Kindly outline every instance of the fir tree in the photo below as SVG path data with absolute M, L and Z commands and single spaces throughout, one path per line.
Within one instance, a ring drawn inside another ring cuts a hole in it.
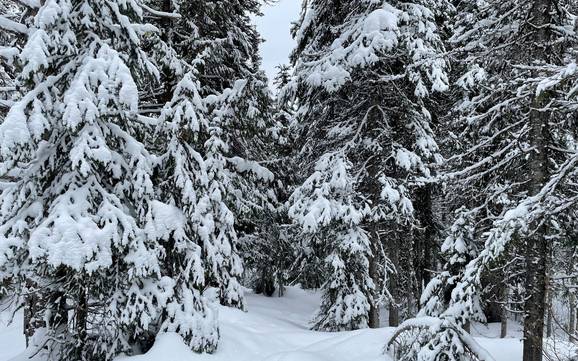
M 11 278 L 15 288 L 15 307 L 32 300 L 28 325 L 35 333 L 31 346 L 51 359 L 110 359 L 121 352 L 128 353 L 148 348 L 158 326 L 156 322 L 167 307 L 166 301 L 173 293 L 173 280 L 162 274 L 159 260 L 161 248 L 157 239 L 146 232 L 147 215 L 154 211 L 153 158 L 143 142 L 148 127 L 139 115 L 138 89 L 146 77 L 158 77 L 156 68 L 141 47 L 144 34 L 158 31 L 152 26 L 142 23 L 143 8 L 135 3 L 116 1 L 90 1 L 49 0 L 38 5 L 18 61 L 18 82 L 23 94 L 11 107 L 0 129 L 1 174 L 14 180 L 1 195 L 0 264 L 3 275 Z
M 293 242 L 292 235 L 294 228 L 288 218 L 286 203 L 294 185 L 295 162 L 293 157 L 294 153 L 294 142 L 295 138 L 292 130 L 294 119 L 292 104 L 281 97 L 277 97 L 272 103 L 272 126 L 268 129 L 269 139 L 264 150 L 267 168 L 275 174 L 275 180 L 267 186 L 272 194 L 270 203 L 271 207 L 265 208 L 257 219 L 256 231 L 245 235 L 242 240 L 243 256 L 246 265 L 251 271 L 251 284 L 257 293 L 262 293 L 271 297 L 276 290 L 279 296 L 283 295 L 285 286 L 292 278 L 291 271 L 298 246 Z M 278 67 L 279 71 L 274 80 L 274 84 L 279 90 L 290 81 L 289 67 Z
M 431 335 L 419 341 L 417 360 L 434 360 L 445 354 L 450 359 L 460 359 L 468 350 L 480 359 L 484 357 L 463 331 L 470 321 L 483 320 L 483 280 L 497 266 L 513 264 L 524 271 L 523 289 L 524 335 L 524 361 L 541 360 L 550 248 L 572 235 L 558 224 L 573 224 L 576 217 L 573 181 L 576 176 L 576 138 L 571 129 L 575 121 L 576 97 L 576 69 L 574 49 L 567 45 L 576 42 L 573 18 L 564 8 L 564 2 L 538 0 L 521 3 L 513 1 L 463 2 L 458 6 L 455 30 L 451 40 L 462 66 L 467 68 L 456 83 L 462 90 L 461 97 L 456 100 L 455 110 L 460 114 L 455 140 L 460 149 L 450 160 L 451 170 L 448 175 L 454 182 L 458 201 L 473 222 L 464 222 L 458 217 L 451 229 L 464 234 L 464 226 L 469 227 L 473 244 L 482 244 L 481 250 L 462 269 L 459 277 L 445 280 L 452 287 L 451 295 L 441 314 L 431 314 L 429 302 L 423 312 L 435 317 L 431 324 L 425 322 L 420 326 Z M 399 329 L 411 330 L 411 322 Z
M 16 76 L 15 71 L 15 61 L 19 53 L 18 46 L 21 46 L 22 40 L 28 29 L 25 23 L 29 16 L 18 14 L 27 14 L 18 4 L 11 1 L 5 1 L 0 6 L 0 103 L 0 120 L 3 119 L 8 110 L 16 88 L 15 80 Z
M 262 218 L 274 209 L 274 194 L 265 188 L 273 179 L 273 174 L 259 163 L 266 160 L 272 134 L 271 101 L 265 76 L 261 70 L 258 49 L 260 38 L 251 22 L 250 16 L 259 14 L 259 1 L 197 1 L 183 0 L 176 1 L 151 2 L 167 11 L 175 11 L 181 15 L 180 19 L 160 20 L 170 25 L 165 27 L 164 38 L 184 64 L 183 69 L 194 68 L 198 85 L 197 90 L 205 108 L 208 138 L 192 141 L 205 161 L 212 191 L 218 192 L 220 199 L 214 199 L 214 214 L 226 231 L 222 232 L 219 227 L 214 228 L 213 245 L 205 249 L 207 282 L 220 290 L 221 304 L 244 308 L 244 304 L 240 281 L 243 269 L 238 242 L 238 238 L 258 234 Z M 172 91 L 180 79 L 179 71 L 165 55 L 169 51 L 161 51 L 160 56 L 164 61 L 162 85 L 151 101 L 153 111 L 155 104 L 171 97 Z
M 159 148 L 163 151 L 158 158 L 157 170 L 155 174 L 158 196 L 163 203 L 157 202 L 150 213 L 147 231 L 161 242 L 163 249 L 162 264 L 163 272 L 173 278 L 175 291 L 171 298 L 167 301 L 167 311 L 161 325 L 161 330 L 178 332 L 193 350 L 200 352 L 211 352 L 216 349 L 219 338 L 215 304 L 218 293 L 207 285 L 206 264 L 212 262 L 215 257 L 215 244 L 219 235 L 227 237 L 233 234 L 231 221 L 227 219 L 229 212 L 220 199 L 219 189 L 211 188 L 213 180 L 209 176 L 209 169 L 204 154 L 203 142 L 209 138 L 210 128 L 206 116 L 206 109 L 197 91 L 198 84 L 192 70 L 182 76 L 182 80 L 177 84 L 172 101 L 166 104 L 160 116 L 156 135 Z
M 432 175 L 430 164 L 439 161 L 438 150 L 430 124 L 431 119 L 426 100 L 430 93 L 447 89 L 446 63 L 440 56 L 444 49 L 435 21 L 434 4 L 427 2 L 409 2 L 354 1 L 346 3 L 335 1 L 305 1 L 301 22 L 294 32 L 298 44 L 293 56 L 295 67 L 294 81 L 284 91 L 296 97 L 299 108 L 296 115 L 299 125 L 303 183 L 291 197 L 292 214 L 310 235 L 311 240 L 321 238 L 324 247 L 329 247 L 329 276 L 325 288 L 325 300 L 319 314 L 323 322 L 315 324 L 318 328 L 336 330 L 370 326 L 377 327 L 379 323 L 378 307 L 386 298 L 394 305 L 386 280 L 391 279 L 390 291 L 398 291 L 390 260 L 399 263 L 399 248 L 412 224 L 417 224 L 413 214 L 412 188 Z M 356 316 L 348 318 L 331 317 L 333 310 L 342 308 L 341 313 Z M 340 277 L 346 270 L 351 273 L 347 278 Z

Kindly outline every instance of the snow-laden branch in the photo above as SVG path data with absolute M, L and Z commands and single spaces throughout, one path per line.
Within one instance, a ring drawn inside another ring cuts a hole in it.
M 19 51 L 17 48 L 13 47 L 6 47 L 0 46 L 0 57 L 4 58 L 8 63 L 9 63 L 13 62 L 15 58 L 19 55 Z
M 27 34 L 28 32 L 28 27 L 23 24 L 16 22 L 1 15 L 0 16 L 0 29 L 15 33 Z
M 11 109 L 9 108 L 13 105 L 13 101 L 0 99 L 0 109 Z
M 386 344 L 386 349 L 390 350 L 392 346 L 397 343 L 400 337 L 405 333 L 410 332 L 413 330 L 424 330 L 436 334 L 449 331 L 455 335 L 451 338 L 453 342 L 461 342 L 464 349 L 468 351 L 480 361 L 495 361 L 488 351 L 478 344 L 473 337 L 460 327 L 446 319 L 442 319 L 434 317 L 429 317 L 425 316 L 406 320 L 406 321 L 399 325 Z M 424 350 L 433 352 L 441 350 L 429 349 L 427 348 Z
M 19 3 L 25 6 L 33 9 L 37 9 L 41 7 L 41 5 L 40 0 L 17 0 Z
M 172 18 L 176 19 L 180 19 L 181 15 L 177 13 L 173 13 L 165 12 L 153 9 L 148 6 L 144 4 L 141 4 L 141 6 L 144 10 L 153 15 L 159 17 Z

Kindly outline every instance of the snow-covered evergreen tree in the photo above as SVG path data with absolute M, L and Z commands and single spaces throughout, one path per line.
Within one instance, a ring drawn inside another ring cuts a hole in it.
M 483 318 L 482 310 L 483 279 L 496 268 L 515 263 L 524 270 L 524 361 L 541 360 L 550 248 L 572 235 L 559 224 L 575 224 L 576 215 L 575 180 L 577 167 L 575 126 L 576 96 L 575 18 L 563 1 L 534 1 L 522 2 L 512 1 L 459 2 L 451 44 L 458 55 L 457 69 L 465 68 L 456 85 L 463 90 L 454 108 L 459 115 L 454 140 L 458 151 L 449 160 L 450 170 L 448 176 L 452 181 L 457 203 L 464 206 L 470 222 L 463 222 L 463 217 L 458 217 L 452 226 L 453 234 L 472 234 L 472 244 L 482 245 L 481 250 L 462 269 L 458 278 L 435 279 L 431 282 L 445 281 L 452 291 L 440 313 L 431 311 L 431 298 L 421 312 L 434 317 L 433 322 L 420 322 L 420 318 L 401 326 L 400 333 L 415 326 L 427 331 L 430 336 L 421 339 L 414 358 L 406 355 L 400 359 L 438 360 L 441 355 L 458 360 L 469 350 L 478 357 L 484 358 L 462 331 L 469 321 Z
M 369 209 L 362 199 L 356 199 L 353 190 L 356 181 L 351 176 L 351 164 L 340 154 L 323 156 L 317 163 L 314 173 L 295 192 L 292 196 L 289 215 L 298 221 L 308 234 L 324 239 L 322 246 L 330 250 L 327 260 L 329 267 L 327 279 L 324 288 L 324 298 L 319 311 L 314 320 L 314 328 L 323 330 L 336 331 L 364 328 L 368 326 L 369 309 L 373 301 L 370 297 L 374 293 L 375 285 L 369 273 L 369 256 L 371 252 L 368 233 L 360 225 Z
M 0 129 L 0 174 L 13 182 L 1 192 L 0 265 L 3 276 L 11 278 L 15 288 L 16 307 L 30 302 L 28 326 L 37 332 L 30 344 L 51 359 L 110 359 L 120 353 L 133 353 L 147 348 L 158 329 L 157 321 L 167 308 L 174 291 L 174 280 L 161 272 L 159 238 L 144 228 L 158 208 L 152 181 L 153 158 L 143 142 L 148 128 L 139 115 L 138 88 L 150 77 L 158 77 L 158 71 L 141 47 L 143 37 L 158 30 L 143 22 L 143 7 L 134 2 L 89 0 L 49 0 L 33 5 L 37 7 L 18 61 L 18 82 L 23 93 L 11 107 Z
M 438 149 L 430 124 L 431 116 L 427 108 L 427 96 L 447 88 L 446 63 L 441 56 L 444 50 L 435 19 L 436 12 L 446 3 L 422 1 L 407 2 L 389 1 L 342 1 L 320 0 L 305 2 L 301 20 L 294 32 L 298 45 L 293 55 L 295 69 L 294 80 L 283 91 L 296 98 L 299 109 L 296 115 L 299 126 L 302 185 L 294 193 L 291 200 L 293 217 L 304 226 L 305 233 L 313 233 L 309 239 L 323 238 L 323 246 L 330 247 L 328 260 L 329 267 L 324 302 L 316 324 L 318 328 L 334 330 L 369 326 L 376 327 L 379 323 L 378 306 L 387 298 L 394 304 L 386 288 L 387 273 L 395 280 L 388 258 L 397 259 L 398 246 L 407 238 L 407 230 L 416 222 L 413 216 L 412 187 L 432 175 L 430 164 L 439 162 Z M 335 309 L 347 317 L 334 317 Z M 354 272 L 346 277 L 341 272 Z
M 192 142 L 205 161 L 212 191 L 219 194 L 220 199 L 214 199 L 214 214 L 226 231 L 222 231 L 219 227 L 214 228 L 212 249 L 206 253 L 208 258 L 205 263 L 208 284 L 220 289 L 221 304 L 242 308 L 244 304 L 240 283 L 240 279 L 243 269 L 238 248 L 238 237 L 257 234 L 260 218 L 274 210 L 274 193 L 265 189 L 273 178 L 272 173 L 258 163 L 265 160 L 271 143 L 271 100 L 264 74 L 260 69 L 260 59 L 258 53 L 259 36 L 249 17 L 258 14 L 260 3 L 256 1 L 202 1 L 180 0 L 176 1 L 150 1 L 155 7 L 182 15 L 180 19 L 159 20 L 164 24 L 164 37 L 184 64 L 183 69 L 194 67 L 198 93 L 205 108 L 208 127 L 204 132 L 209 136 Z M 165 62 L 163 70 L 164 79 L 159 91 L 153 92 L 152 107 L 167 98 L 181 78 L 163 49 L 160 53 Z
M 16 88 L 15 83 L 15 60 L 19 52 L 18 46 L 21 45 L 23 39 L 28 29 L 25 23 L 28 18 L 22 8 L 16 3 L 12 1 L 5 1 L 0 6 L 0 118 L 0 123 L 5 115 L 11 103 Z
M 292 234 L 295 229 L 288 218 L 286 202 L 294 186 L 295 159 L 293 157 L 295 149 L 294 144 L 295 137 L 292 131 L 294 117 L 292 104 L 281 97 L 277 97 L 272 104 L 272 125 L 268 130 L 269 140 L 264 148 L 267 168 L 275 174 L 275 180 L 268 185 L 274 196 L 270 202 L 274 209 L 264 209 L 256 220 L 256 231 L 246 233 L 242 239 L 243 258 L 250 274 L 250 283 L 256 292 L 271 296 L 276 292 L 278 296 L 282 296 L 286 283 L 302 281 L 296 279 L 294 270 L 296 250 L 299 246 L 293 241 Z M 290 79 L 289 66 L 278 67 L 279 71 L 273 82 L 276 88 L 280 89 L 288 83 Z
M 161 325 L 161 330 L 178 332 L 193 350 L 201 352 L 211 352 L 215 350 L 219 339 L 216 311 L 217 292 L 214 288 L 208 287 L 206 264 L 211 264 L 216 256 L 215 245 L 219 243 L 218 236 L 229 237 L 234 234 L 232 222 L 228 218 L 230 213 L 220 198 L 219 189 L 213 187 L 214 175 L 209 173 L 207 162 L 204 156 L 203 142 L 209 137 L 209 124 L 206 118 L 206 109 L 197 91 L 198 83 L 192 70 L 182 76 L 174 91 L 173 99 L 164 108 L 160 116 L 156 136 L 158 147 L 163 151 L 158 158 L 156 178 L 158 196 L 164 203 L 156 202 L 148 216 L 147 231 L 161 242 L 163 249 L 161 266 L 164 274 L 170 275 L 175 283 L 175 292 L 167 302 L 167 311 Z

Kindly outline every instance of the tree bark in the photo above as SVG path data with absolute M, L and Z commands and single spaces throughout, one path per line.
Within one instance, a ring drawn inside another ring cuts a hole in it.
M 382 277 L 379 267 L 381 258 L 381 241 L 378 229 L 380 224 L 374 223 L 370 225 L 371 256 L 369 258 L 369 275 L 373 282 L 374 282 L 375 288 L 372 295 L 368 317 L 368 326 L 371 328 L 380 328 L 380 309 L 379 300 L 380 290 L 383 286 Z
M 86 344 L 87 336 L 87 329 L 88 307 L 88 297 L 87 292 L 88 286 L 83 283 L 79 285 L 80 289 L 78 303 L 76 308 L 75 315 L 76 331 L 78 339 L 77 345 L 77 356 L 78 360 L 83 359 L 84 349 Z
M 416 189 L 415 204 L 416 216 L 419 221 L 422 228 L 418 233 L 416 245 L 416 257 L 415 271 L 418 284 L 417 303 L 419 307 L 419 300 L 424 288 L 429 282 L 431 278 L 431 272 L 434 268 L 437 248 L 435 244 L 435 225 L 433 211 L 433 202 L 432 200 L 433 186 L 429 184 Z
M 536 228 L 526 241 L 525 259 L 526 263 L 526 277 L 525 281 L 526 297 L 524 308 L 524 332 L 523 361 L 542 361 L 543 352 L 544 318 L 546 309 L 549 245 L 546 239 L 546 229 L 543 225 Z M 546 182 L 548 174 L 548 156 L 547 152 L 549 111 L 543 110 L 548 103 L 548 94 L 544 92 L 533 99 L 529 115 L 530 137 L 529 141 L 532 148 L 529 164 L 529 172 L 531 176 L 529 184 L 529 192 L 531 196 L 538 194 Z M 530 22 L 526 25 L 531 33 L 532 45 L 532 50 L 528 52 L 530 62 L 537 62 L 549 63 L 552 29 L 547 25 L 551 23 L 551 14 L 555 10 L 552 0 L 534 0 L 529 15 Z
M 368 320 L 370 328 L 380 328 L 380 317 L 379 306 L 376 301 L 377 295 L 374 294 L 373 300 L 370 305 L 369 315 Z M 369 266 L 369 274 L 372 279 L 377 287 L 379 287 L 377 281 L 379 278 L 379 273 L 377 263 L 377 255 L 376 250 L 373 250 L 373 255 L 370 259 Z M 378 236 L 372 234 L 372 238 L 378 238 Z
M 552 297 L 548 285 L 547 286 L 547 293 L 546 310 L 547 314 L 546 325 L 546 335 L 547 337 L 551 337 L 553 332 L 553 316 L 552 311 L 553 313 L 552 304 Z
M 506 285 L 502 285 L 501 288 L 501 315 L 500 319 L 501 327 L 500 337 L 502 338 L 506 338 L 507 337 L 508 329 L 508 313 L 507 309 L 508 303 L 508 289 Z
M 471 334 L 471 322 L 468 320 L 465 324 L 463 328 L 463 330 L 469 334 L 470 332 Z
M 30 341 L 36 330 L 39 328 L 45 327 L 45 323 L 42 317 L 40 317 L 39 312 L 41 312 L 42 303 L 41 301 L 42 297 L 36 284 L 36 283 L 29 279 L 25 281 L 26 283 L 26 287 L 25 294 L 23 328 L 27 347 L 30 346 Z
M 380 235 L 380 230 L 384 223 L 374 220 L 368 224 L 368 228 L 370 239 L 371 254 L 369 257 L 369 275 L 375 286 L 371 299 L 370 308 L 368 316 L 368 323 L 370 328 L 380 328 L 380 314 L 379 305 L 382 287 L 385 287 L 383 279 L 385 271 L 380 269 L 382 265 L 379 263 L 383 261 L 382 241 Z M 381 168 L 381 164 L 374 160 L 367 164 L 367 174 L 366 179 L 361 189 L 363 189 L 369 197 L 373 206 L 379 205 L 381 201 L 381 185 L 378 179 Z M 380 115 L 376 109 L 370 109 L 367 122 L 367 129 L 371 130 L 378 127 Z M 377 107 L 380 103 L 379 97 L 372 96 L 372 104 Z
M 523 361 L 542 361 L 542 350 L 544 327 L 544 320 L 546 300 L 546 260 L 544 256 L 547 252 L 547 246 L 544 238 L 537 234 L 528 241 L 527 249 L 527 255 L 526 289 L 527 293 L 525 305 L 524 334 Z
M 547 270 L 548 244 L 546 240 L 544 226 L 540 226 L 526 241 L 526 277 L 525 281 L 526 295 L 525 303 L 523 361 L 542 361 L 544 324 L 544 319 L 546 308 L 547 286 L 546 282 Z M 546 175 L 546 158 L 545 135 L 548 117 L 545 113 L 534 110 L 531 113 L 532 141 L 535 149 L 530 164 L 530 168 L 532 176 L 530 188 L 531 194 L 537 194 L 545 183 Z M 544 100 L 538 99 L 534 103 L 535 110 L 541 108 Z
M 400 322 L 399 309 L 397 303 L 399 299 L 399 290 L 397 276 L 396 274 L 392 274 L 389 279 L 389 285 L 388 289 L 392 297 L 389 304 L 389 309 L 388 324 L 390 327 L 394 327 L 398 326 Z M 398 248 L 394 241 L 390 248 L 389 257 L 392 263 L 397 266 L 399 263 L 399 259 Z
M 544 226 L 539 226 L 527 240 L 525 256 L 526 260 L 526 277 L 525 281 L 526 295 L 525 307 L 523 361 L 542 361 L 542 354 L 544 326 L 544 319 L 546 308 L 547 286 L 547 260 L 549 253 Z M 541 96 L 533 102 L 533 109 L 530 114 L 531 130 L 531 141 L 534 149 L 530 162 L 530 171 L 532 175 L 530 186 L 530 192 L 533 196 L 538 193 L 545 183 L 547 172 L 546 137 L 548 118 L 548 113 L 535 110 L 542 108 L 545 104 L 545 96 Z
M 572 342 L 576 342 L 576 336 L 575 338 L 576 328 L 576 298 L 573 292 L 571 292 L 569 296 L 569 314 L 568 329 L 569 341 Z

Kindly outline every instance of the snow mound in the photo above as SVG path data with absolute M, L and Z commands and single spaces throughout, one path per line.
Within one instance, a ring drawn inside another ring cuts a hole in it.
M 150 360 L 161 361 L 182 361 L 195 360 L 197 355 L 191 351 L 183 341 L 180 335 L 176 333 L 165 333 L 158 336 L 157 337 L 154 345 L 146 354 L 132 357 L 120 357 L 115 360 L 118 361 L 146 361 Z

